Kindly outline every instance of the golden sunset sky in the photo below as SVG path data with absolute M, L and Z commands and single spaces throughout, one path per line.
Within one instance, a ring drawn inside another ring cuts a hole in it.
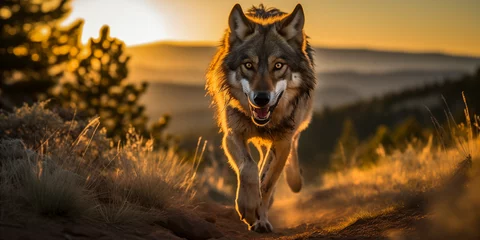
M 347 0 L 301 0 L 297 1 L 287 0 L 261 0 L 266 6 L 274 6 L 286 12 L 291 12 L 297 3 L 302 3 L 306 16 L 305 32 L 311 37 L 311 43 L 316 46 L 340 48 L 364 48 L 424 52 L 432 51 L 456 54 L 480 56 L 480 1 L 476 0 Z M 216 44 L 221 37 L 227 25 L 228 14 L 235 3 L 240 3 L 245 11 L 253 5 L 257 5 L 261 1 L 238 0 L 240 1 L 218 0 L 205 1 L 197 0 L 74 0 L 73 10 L 66 22 L 81 18 L 85 19 L 83 38 L 85 43 L 89 37 L 98 35 L 98 31 L 103 24 L 110 24 L 112 36 L 120 38 L 128 45 L 135 45 L 160 41 L 173 41 L 195 43 Z

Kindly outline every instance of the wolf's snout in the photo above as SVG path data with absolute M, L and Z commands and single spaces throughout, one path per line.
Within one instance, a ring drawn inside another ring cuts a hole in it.
M 268 92 L 257 92 L 254 96 L 254 103 L 256 106 L 261 108 L 266 106 L 270 101 L 270 93 Z

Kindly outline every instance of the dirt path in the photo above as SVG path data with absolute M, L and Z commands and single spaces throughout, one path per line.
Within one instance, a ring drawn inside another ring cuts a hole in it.
M 427 215 L 419 208 L 402 208 L 391 210 L 387 212 L 360 218 L 347 224 L 339 224 L 337 228 L 323 228 L 321 224 L 314 223 L 304 224 L 291 228 L 282 228 L 276 229 L 274 233 L 268 234 L 260 234 L 248 231 L 244 225 L 240 223 L 236 214 L 232 208 L 228 207 L 217 206 L 218 216 L 216 223 L 219 228 L 224 233 L 225 239 L 319 239 L 371 239 L 394 238 L 407 235 L 414 233 L 417 227 L 421 226 Z
M 248 231 L 246 225 L 240 221 L 238 215 L 232 205 L 224 205 L 212 202 L 198 204 L 194 207 L 182 209 L 169 209 L 156 216 L 147 223 L 134 222 L 130 224 L 104 224 L 83 220 L 74 220 L 67 218 L 52 218 L 27 215 L 29 214 L 10 216 L 0 213 L 0 240 L 15 239 L 184 239 L 332 239 L 402 239 L 398 236 L 410 236 L 424 221 L 427 215 L 419 204 L 414 204 L 409 207 L 393 207 L 377 199 L 357 198 L 354 202 L 350 196 L 342 201 L 342 197 L 346 189 L 342 187 L 341 191 L 323 190 L 308 190 L 287 200 L 277 199 L 271 211 L 270 218 L 275 228 L 274 233 L 262 234 Z
M 260 234 L 248 231 L 245 225 L 239 221 L 236 211 L 231 207 L 211 203 L 209 204 L 200 204 L 197 208 L 188 210 L 171 210 L 151 224 L 129 225 L 120 226 L 90 223 L 86 221 L 74 221 L 64 218 L 18 217 L 13 221 L 4 218 L 0 223 L 0 239 L 184 239 L 207 239 L 211 238 L 226 239 L 372 239 L 395 238 L 402 235 L 410 235 L 426 216 L 418 209 L 398 209 L 376 216 L 364 217 L 336 229 L 324 229 L 320 224 L 304 224 L 291 228 L 280 228 L 269 234 Z

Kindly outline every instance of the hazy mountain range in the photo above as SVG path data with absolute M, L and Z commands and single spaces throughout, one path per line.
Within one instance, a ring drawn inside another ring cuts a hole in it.
M 436 53 L 412 53 L 358 49 L 337 49 L 315 48 L 315 57 L 316 69 L 319 82 L 316 94 L 315 110 L 319 110 L 326 106 L 333 107 L 393 91 L 399 91 L 433 82 L 440 81 L 446 77 L 453 77 L 463 74 L 473 72 L 480 64 L 480 57 L 458 56 Z M 204 85 L 205 81 L 204 75 L 210 61 L 215 52 L 215 46 L 189 46 L 170 44 L 158 43 L 127 48 L 127 53 L 132 56 L 130 63 L 129 80 L 136 82 L 143 81 L 150 82 L 150 86 L 142 100 L 146 105 L 148 113 L 152 120 L 158 119 L 163 113 L 169 113 L 172 117 L 173 121 L 169 128 L 170 132 L 185 133 L 214 127 L 211 110 L 208 109 L 209 99 L 205 95 Z

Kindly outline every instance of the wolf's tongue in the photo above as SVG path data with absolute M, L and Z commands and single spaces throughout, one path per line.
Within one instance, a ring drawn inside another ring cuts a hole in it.
M 265 108 L 255 108 L 254 110 L 258 118 L 259 118 L 263 119 L 267 117 L 269 110 L 269 108 L 267 107 Z

